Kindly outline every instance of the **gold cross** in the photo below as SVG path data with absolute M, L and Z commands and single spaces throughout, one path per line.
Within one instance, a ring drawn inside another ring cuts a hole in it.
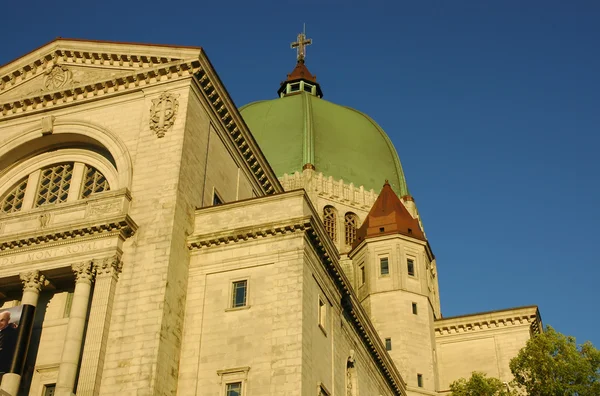
M 312 39 L 307 39 L 304 31 L 303 33 L 298 34 L 296 42 L 291 43 L 291 48 L 297 48 L 297 58 L 298 62 L 304 62 L 305 57 L 306 53 L 306 46 L 313 44 L 312 43 Z

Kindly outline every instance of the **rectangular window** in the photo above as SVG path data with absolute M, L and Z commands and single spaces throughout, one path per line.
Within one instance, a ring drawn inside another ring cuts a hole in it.
M 234 308 L 246 306 L 247 300 L 247 280 L 237 281 L 233 282 L 232 305 L 233 309 Z
M 319 326 L 324 330 L 326 329 L 326 322 L 327 306 L 323 299 L 319 296 L 318 318 L 319 322 Z
M 392 343 L 391 338 L 386 338 L 385 341 L 385 346 L 387 351 L 393 350 L 392 349 Z
M 226 396 L 241 396 L 242 394 L 242 383 L 240 382 L 236 382 L 232 383 L 228 383 L 226 386 Z
M 413 276 L 415 275 L 414 260 L 412 259 L 407 259 L 407 265 L 408 275 Z
M 423 387 L 423 378 L 422 374 L 417 374 L 417 381 L 418 387 Z
M 382 276 L 389 275 L 389 261 L 387 257 L 383 257 L 385 258 L 380 258 L 380 273 Z
M 55 395 L 55 391 L 56 385 L 54 384 L 48 384 L 44 386 L 44 391 L 43 396 L 53 396 Z
M 418 312 L 417 307 L 417 303 L 414 303 L 413 301 L 412 306 L 412 313 L 416 315 L 417 315 Z
M 366 280 L 365 269 L 364 264 L 363 264 L 359 266 L 359 273 L 360 277 L 359 279 L 360 283 L 358 284 L 363 285 L 364 285 Z

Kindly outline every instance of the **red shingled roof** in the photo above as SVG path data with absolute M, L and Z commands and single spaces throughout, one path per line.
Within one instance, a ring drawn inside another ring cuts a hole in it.
M 367 238 L 391 234 L 400 234 L 426 241 L 425 235 L 421 229 L 418 220 L 412 217 L 404 205 L 392 189 L 387 179 L 377 199 L 362 225 L 357 231 L 357 238 L 353 245 L 355 247 Z M 412 197 L 407 196 L 406 199 L 411 201 Z

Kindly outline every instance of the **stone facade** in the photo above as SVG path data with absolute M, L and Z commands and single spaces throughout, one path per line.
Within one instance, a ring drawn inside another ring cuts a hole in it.
M 539 316 L 530 309 L 442 320 L 434 259 L 428 244 L 410 237 L 388 236 L 372 240 L 353 250 L 346 236 L 363 222 L 377 198 L 376 192 L 307 169 L 301 174 L 276 177 L 201 49 L 58 39 L 0 68 L 0 305 L 3 309 L 24 305 L 36 307 L 25 365 L 3 375 L 0 390 L 9 395 L 116 395 L 225 395 L 228 389 L 245 395 L 429 395 L 445 391 L 449 382 L 475 368 L 508 379 L 507 362 L 526 341 L 533 322 L 539 329 Z M 464 353 L 479 354 L 495 364 L 457 365 Z M 329 234 L 322 216 L 326 207 L 335 209 L 335 235 Z M 390 259 L 390 276 L 377 275 L 377 262 L 383 254 Z M 415 257 L 417 276 L 407 274 L 404 269 L 406 257 Z M 403 202 L 413 217 L 420 220 L 413 200 Z M 356 216 L 355 228 L 349 229 L 346 216 Z M 386 352 L 385 338 L 392 338 L 393 348 Z M 413 303 L 418 304 L 418 315 L 410 312 Z M 358 264 L 367 265 L 364 279 Z

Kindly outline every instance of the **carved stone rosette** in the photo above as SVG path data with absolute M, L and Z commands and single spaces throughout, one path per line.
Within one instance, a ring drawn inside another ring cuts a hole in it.
M 89 260 L 78 263 L 72 265 L 72 269 L 74 273 L 76 279 L 76 283 L 84 282 L 85 283 L 91 284 L 92 280 L 93 280 L 94 274 L 92 266 L 92 261 Z
M 97 277 L 108 276 L 113 276 L 118 277 L 122 269 L 122 262 L 117 254 L 103 259 L 93 259 L 93 265 Z
M 25 292 L 29 291 L 39 293 L 43 285 L 45 284 L 46 280 L 45 276 L 37 270 L 31 270 L 33 271 L 24 272 L 19 274 L 21 280 L 23 284 L 23 291 Z
M 179 104 L 177 98 L 179 95 L 163 92 L 157 99 L 153 99 L 150 111 L 150 120 L 149 118 L 150 129 L 155 132 L 158 138 L 164 137 L 166 133 L 174 124 Z

